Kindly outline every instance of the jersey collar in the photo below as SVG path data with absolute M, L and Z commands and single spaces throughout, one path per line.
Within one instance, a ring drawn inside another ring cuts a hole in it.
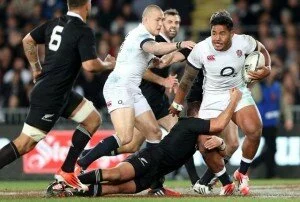
M 172 40 L 170 40 L 167 36 L 160 32 L 159 35 L 166 40 L 166 42 L 170 43 L 174 41 Z
M 68 11 L 67 14 L 68 15 L 70 16 L 80 18 L 83 22 L 83 18 L 78 14 L 74 12 L 70 11 Z

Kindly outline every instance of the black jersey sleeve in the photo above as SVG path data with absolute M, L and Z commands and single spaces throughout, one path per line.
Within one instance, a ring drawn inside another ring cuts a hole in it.
M 185 58 L 185 60 L 186 60 L 191 51 L 190 49 L 186 48 L 182 49 L 179 51 L 179 52 L 183 54 Z
M 183 122 L 182 123 L 181 125 L 193 133 L 202 134 L 207 134 L 209 133 L 210 125 L 210 120 L 206 120 L 198 118 L 190 117 L 186 118 L 180 118 L 179 122 Z
M 37 44 L 44 44 L 46 39 L 46 36 L 45 35 L 48 24 L 48 22 L 45 23 L 37 27 L 32 31 L 30 33 L 31 36 Z
M 83 34 L 79 40 L 78 45 L 79 52 L 81 59 L 82 62 L 93 59 L 95 59 L 97 58 L 96 51 L 95 37 L 92 30 L 90 28 L 86 28 L 83 32 Z

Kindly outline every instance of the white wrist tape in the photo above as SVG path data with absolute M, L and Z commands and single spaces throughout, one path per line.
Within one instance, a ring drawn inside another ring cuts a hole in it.
M 184 107 L 182 107 L 184 106 L 173 101 L 172 103 L 172 107 L 173 107 L 178 111 L 182 111 Z

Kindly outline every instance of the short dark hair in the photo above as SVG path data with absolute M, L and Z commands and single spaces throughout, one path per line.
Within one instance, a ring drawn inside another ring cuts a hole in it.
M 230 30 L 232 30 L 233 26 L 233 21 L 228 11 L 224 10 L 219 10 L 221 11 L 218 11 L 214 13 L 213 14 L 210 19 L 210 26 L 212 29 L 212 26 L 217 25 L 224 25 Z
M 86 4 L 89 0 L 67 0 L 68 8 L 70 9 L 71 8 L 75 8 L 80 7 Z
M 171 9 L 173 8 L 169 9 L 168 9 L 164 11 L 164 15 L 172 15 L 173 16 L 178 15 L 179 17 L 179 12 L 175 9 Z

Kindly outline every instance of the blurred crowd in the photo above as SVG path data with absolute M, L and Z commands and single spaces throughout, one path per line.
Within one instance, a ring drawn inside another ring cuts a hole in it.
M 231 13 L 238 33 L 245 33 L 253 35 L 265 45 L 270 52 L 272 57 L 272 71 L 276 72 L 276 79 L 279 80 L 285 89 L 284 95 L 290 104 L 300 104 L 299 71 L 299 45 L 300 5 L 298 0 L 277 1 L 267 0 L 234 0 L 228 9 Z M 67 10 L 65 0 L 0 0 L 0 99 L 0 103 L 3 108 L 7 108 L 28 107 L 28 96 L 33 85 L 29 65 L 25 57 L 22 45 L 22 38 L 35 27 L 47 20 L 64 14 Z M 140 21 L 140 17 L 143 10 L 148 4 L 156 4 L 160 6 L 164 9 L 169 8 L 176 8 L 182 16 L 182 25 L 188 27 L 194 19 L 191 14 L 194 8 L 193 0 L 94 0 L 92 2 L 93 6 L 92 13 L 88 21 L 89 26 L 95 31 L 98 55 L 103 60 L 108 53 L 116 57 L 125 34 Z M 98 109 L 106 106 L 102 95 L 102 89 L 109 72 L 105 72 L 101 74 L 93 74 L 82 71 L 75 86 L 75 89 L 93 102 Z M 44 52 L 43 46 L 39 46 L 39 51 L 41 62 L 43 62 Z
M 26 59 L 22 46 L 22 38 L 34 28 L 42 23 L 46 20 L 63 15 L 67 10 L 66 0 L 0 0 L 0 97 L 0 106 L 3 108 L 16 108 L 27 107 L 29 101 L 28 96 L 33 85 L 29 65 Z M 95 31 L 98 55 L 103 60 L 107 54 L 116 56 L 126 33 L 129 31 L 126 29 L 132 22 L 134 26 L 140 21 L 140 17 L 144 8 L 149 4 L 157 4 L 163 8 L 167 8 L 171 7 L 176 8 L 183 13 L 189 13 L 192 9 L 192 0 L 185 1 L 187 4 L 183 7 L 181 0 L 171 0 L 173 1 L 163 0 L 92 0 L 93 9 L 88 21 L 88 25 Z M 101 74 L 93 74 L 82 71 L 75 86 L 75 89 L 93 102 L 97 108 L 106 107 L 102 93 L 102 89 L 109 72 L 105 72 Z M 189 25 L 191 20 L 188 14 L 182 17 L 182 24 Z M 44 56 L 44 47 L 39 45 L 39 54 L 42 63 Z

